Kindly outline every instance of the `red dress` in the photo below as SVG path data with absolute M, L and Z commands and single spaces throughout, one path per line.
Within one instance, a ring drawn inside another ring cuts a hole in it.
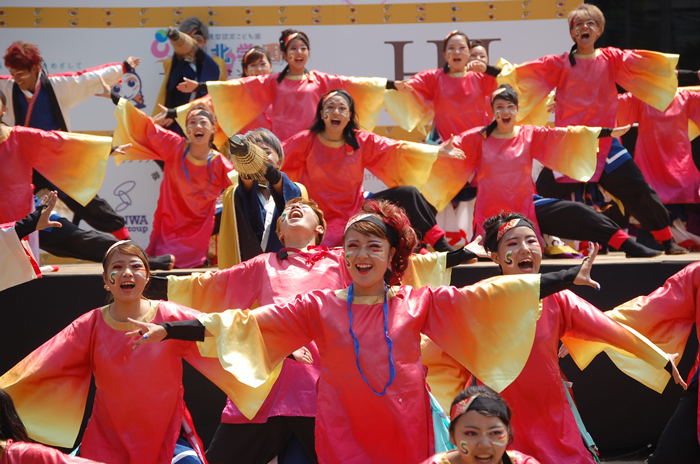
M 540 464 L 535 458 L 513 450 L 508 450 L 506 453 L 512 464 Z M 421 464 L 450 464 L 449 456 L 459 456 L 458 451 L 454 450 L 435 455 L 422 462 Z
M 36 443 L 20 442 L 16 442 L 12 440 L 7 440 L 2 458 L 0 464 L 86 464 L 95 463 L 96 461 L 86 459 L 65 454 L 55 449 Z
M 617 114 L 619 126 L 639 122 L 639 130 L 634 154 L 636 163 L 644 175 L 645 180 L 657 192 L 663 203 L 700 203 L 700 174 L 693 160 L 689 132 L 689 121 L 700 125 L 700 92 L 686 89 L 678 89 L 676 96 L 669 107 L 664 111 L 660 111 L 636 98 L 629 92 L 618 96 L 619 103 Z
M 153 223 L 153 228 L 146 252 L 152 256 L 172 254 L 176 257 L 176 265 L 181 268 L 200 267 L 205 261 L 210 237 L 214 227 L 216 199 L 223 190 L 232 184 L 227 174 L 234 169 L 230 161 L 212 149 L 209 161 L 192 159 L 187 153 L 189 148 L 187 139 L 154 123 L 149 117 L 137 109 L 127 100 L 121 99 L 115 114 L 119 122 L 114 135 L 115 144 L 133 143 L 133 147 L 128 154 L 116 161 L 152 159 L 165 161 L 164 175 Z

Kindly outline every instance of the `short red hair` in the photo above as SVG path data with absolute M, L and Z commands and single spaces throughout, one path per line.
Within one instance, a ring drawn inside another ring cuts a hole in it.
M 14 69 L 30 69 L 36 65 L 41 65 L 42 59 L 37 45 L 20 41 L 16 41 L 8 48 L 4 57 L 4 62 L 6 67 Z

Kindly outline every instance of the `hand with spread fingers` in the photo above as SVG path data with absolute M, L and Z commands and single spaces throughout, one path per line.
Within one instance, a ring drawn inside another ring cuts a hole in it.
M 584 261 L 579 272 L 574 280 L 574 285 L 585 285 L 593 287 L 600 291 L 600 284 L 591 278 L 590 274 L 593 263 L 598 253 L 598 244 L 591 242 L 589 245 L 589 255 Z
M 134 338 L 133 343 L 132 350 L 136 350 L 140 345 L 147 343 L 156 343 L 162 341 L 167 336 L 167 332 L 165 328 L 157 324 L 143 322 L 129 318 L 129 322 L 137 326 L 138 330 L 130 331 L 125 334 L 127 338 Z

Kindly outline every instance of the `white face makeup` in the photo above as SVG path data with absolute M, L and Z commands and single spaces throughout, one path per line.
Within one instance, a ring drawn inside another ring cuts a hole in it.
M 470 51 L 469 58 L 469 62 L 477 60 L 481 61 L 485 64 L 488 64 L 488 56 L 484 47 L 478 45 L 473 47 Z
M 542 258 L 542 251 L 538 239 L 533 230 L 528 227 L 520 226 L 507 231 L 498 243 L 498 250 L 491 255 L 493 261 L 500 265 L 503 271 L 504 275 L 511 275 L 531 273 L 538 273 Z
M 450 72 L 462 72 L 465 68 L 469 60 L 470 51 L 465 37 L 461 35 L 454 35 L 447 41 L 444 53 L 444 57 L 450 67 Z
M 345 235 L 344 243 L 345 259 L 346 265 L 354 282 L 357 287 L 371 288 L 375 287 L 383 287 L 384 283 L 384 275 L 389 265 L 390 260 L 393 255 L 393 249 L 390 245 L 388 240 L 380 238 L 376 236 L 366 236 L 351 228 Z
M 148 281 L 146 267 L 143 262 L 139 257 L 118 252 L 113 254 L 107 266 L 104 276 L 104 280 L 107 287 L 114 297 L 115 301 L 128 301 L 140 299 L 143 292 Z
M 344 131 L 350 119 L 350 111 L 348 101 L 342 96 L 338 95 L 334 95 L 327 98 L 322 107 L 322 117 L 325 125 L 325 129 L 328 133 L 335 134 L 339 134 Z
M 579 16 L 574 19 L 573 26 L 570 30 L 570 37 L 577 43 L 579 53 L 588 53 L 593 51 L 595 43 L 602 33 L 602 29 L 592 18 Z
M 494 115 L 499 127 L 503 130 L 510 132 L 516 124 L 516 116 L 518 112 L 518 106 L 511 102 L 500 98 L 496 98 L 493 103 L 492 110 L 493 108 Z
M 509 440 L 507 428 L 501 419 L 497 417 L 485 416 L 478 412 L 472 410 L 458 417 L 451 433 L 451 442 L 457 446 L 463 464 L 496 464 L 500 462 Z
M 273 70 L 272 66 L 269 62 L 265 56 L 248 65 L 246 69 L 246 74 L 249 76 L 255 76 L 271 74 Z

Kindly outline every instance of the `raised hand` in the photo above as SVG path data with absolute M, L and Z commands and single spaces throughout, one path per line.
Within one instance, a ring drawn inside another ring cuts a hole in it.
M 160 125 L 164 127 L 170 127 L 175 121 L 171 118 L 167 117 L 168 112 L 168 108 L 158 102 L 158 105 L 161 111 L 157 115 L 153 117 L 153 121 Z
M 177 87 L 178 90 L 183 93 L 191 93 L 197 90 L 199 83 L 196 81 L 185 77 L 183 82 L 179 83 Z
M 593 287 L 600 291 L 600 284 L 591 278 L 590 274 L 593 263 L 598 253 L 598 244 L 591 242 L 589 245 L 589 256 L 585 258 L 580 270 L 573 282 L 576 285 L 585 285 Z
M 453 134 L 450 138 L 450 140 L 440 146 L 439 150 L 438 155 L 441 156 L 458 159 L 466 159 L 465 153 L 460 149 L 454 146 L 453 142 L 454 136 Z
M 128 150 L 132 147 L 132 146 L 133 145 L 130 143 L 122 145 L 115 147 L 113 147 L 110 156 L 119 155 L 125 155 Z
M 398 80 L 394 82 L 395 86 L 398 91 L 403 92 L 409 93 L 414 91 L 413 87 L 405 81 L 402 80 Z
M 472 241 L 465 246 L 466 249 L 477 255 L 477 257 L 488 258 L 489 254 L 485 250 L 483 246 L 478 243 L 482 240 L 482 235 L 478 235 L 480 236 L 475 237 Z
M 615 128 L 612 130 L 611 137 L 619 137 L 623 135 L 629 131 L 631 127 L 630 123 L 628 125 Z
M 100 97 L 107 98 L 111 98 L 111 88 L 105 81 L 102 76 L 99 76 L 100 81 L 103 88 L 103 92 L 95 94 L 95 96 Z
M 302 362 L 309 364 L 313 364 L 313 358 L 311 353 L 306 347 L 302 347 L 291 354 L 297 361 Z
M 133 342 L 132 350 L 136 350 L 140 345 L 147 343 L 156 343 L 162 341 L 167 336 L 167 332 L 164 327 L 156 324 L 148 323 L 143 322 L 129 318 L 128 321 L 137 326 L 139 329 L 125 333 L 126 338 L 136 338 Z
M 487 65 L 481 61 L 479 60 L 475 60 L 467 63 L 466 69 L 471 72 L 484 73 L 487 69 Z
M 59 222 L 50 220 L 50 216 L 55 205 L 57 201 L 57 191 L 52 191 L 43 197 L 39 208 L 42 208 L 42 212 L 37 223 L 36 230 L 42 230 L 51 227 L 56 227 L 61 228 L 62 224 Z
M 140 63 L 140 58 L 133 57 L 129 57 L 125 60 L 131 67 L 132 68 L 136 68 Z

